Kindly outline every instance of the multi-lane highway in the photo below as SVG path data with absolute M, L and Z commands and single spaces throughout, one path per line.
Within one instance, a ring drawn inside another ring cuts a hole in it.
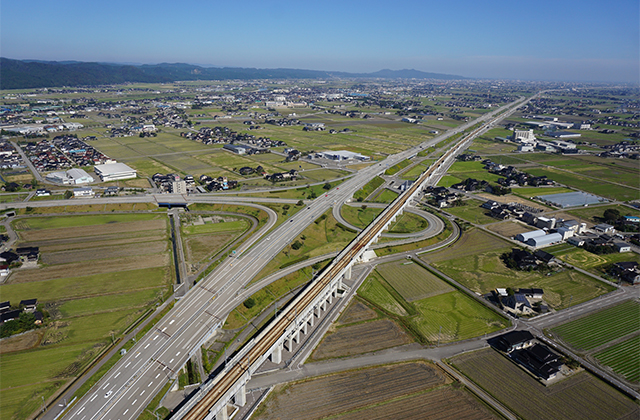
M 387 158 L 384 162 L 372 165 L 360 171 L 340 186 L 321 196 L 269 234 L 264 235 L 259 245 L 240 249 L 236 257 L 226 259 L 213 273 L 190 290 L 163 319 L 138 343 L 81 399 L 66 413 L 65 418 L 73 420 L 114 419 L 126 420 L 136 418 L 153 397 L 187 360 L 194 351 L 199 351 L 199 346 L 220 324 L 225 317 L 239 302 L 238 293 L 258 272 L 288 244 L 292 242 L 305 228 L 329 208 L 350 198 L 354 192 L 387 168 L 415 154 L 423 148 L 433 145 L 454 133 L 449 133 Z M 468 126 L 491 118 L 497 110 L 465 125 Z M 517 104 L 525 102 L 521 98 Z

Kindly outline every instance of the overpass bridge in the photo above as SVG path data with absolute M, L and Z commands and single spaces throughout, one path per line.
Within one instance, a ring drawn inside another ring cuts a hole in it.
M 238 256 L 226 260 L 215 270 L 187 293 L 168 314 L 164 317 L 81 398 L 71 406 L 55 411 L 69 420 L 134 420 L 169 379 L 176 377 L 177 373 L 207 339 L 222 325 L 227 314 L 242 301 L 241 291 L 252 278 L 290 242 L 331 206 L 351 198 L 354 192 L 387 167 L 395 164 L 415 153 L 477 123 L 483 126 L 465 138 L 467 142 L 491 125 L 497 115 L 505 116 L 527 101 L 520 99 L 461 127 L 456 130 L 389 157 L 385 161 L 363 168 L 341 185 L 308 204 L 307 209 L 297 213 L 286 222 L 269 233 L 259 246 L 242 246 Z M 393 220 L 418 194 L 420 186 L 429 184 L 445 173 L 455 154 L 464 148 L 461 140 L 421 177 L 409 190 L 381 214 L 374 225 L 367 227 L 305 290 L 266 329 L 235 356 L 224 371 L 202 385 L 196 398 L 190 399 L 175 417 L 203 418 L 224 417 L 226 410 L 221 409 L 232 399 L 240 404 L 244 402 L 244 387 L 247 380 L 266 359 L 279 360 L 284 344 L 290 344 L 307 325 L 314 322 L 313 314 L 323 307 L 325 302 L 335 297 L 343 277 L 349 276 L 352 266 L 380 236 Z M 204 202 L 222 202 L 230 199 L 203 198 Z M 137 198 L 142 201 L 155 200 L 154 196 Z M 233 201 L 253 200 L 252 198 L 234 197 Z M 37 202 L 36 206 L 47 206 L 54 202 Z M 93 199 L 87 203 L 93 204 L 104 199 Z
M 454 161 L 456 155 L 468 147 L 473 138 L 482 133 L 496 121 L 491 120 L 465 136 L 434 163 L 417 179 L 415 183 L 395 200 L 345 248 L 337 256 L 293 301 L 288 304 L 262 332 L 251 340 L 235 355 L 218 375 L 203 384 L 195 394 L 171 418 L 179 420 L 227 420 L 227 405 L 233 400 L 236 405 L 243 406 L 246 402 L 246 384 L 261 365 L 269 359 L 276 364 L 281 363 L 284 346 L 291 350 L 293 340 L 299 341 L 300 333 L 306 334 L 308 327 L 314 325 L 315 319 L 338 294 L 342 286 L 342 279 L 350 279 L 352 266 L 365 258 L 365 253 L 380 237 L 403 211 L 409 205 L 415 200 L 425 186 L 442 176 Z

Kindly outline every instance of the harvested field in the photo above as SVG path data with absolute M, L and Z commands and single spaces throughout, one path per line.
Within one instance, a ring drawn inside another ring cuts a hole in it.
M 452 247 L 432 253 L 423 254 L 421 258 L 430 262 L 434 262 L 448 260 L 456 258 L 468 256 L 472 254 L 505 248 L 511 246 L 508 242 L 495 237 L 492 235 L 477 229 L 473 229 L 464 233 L 461 237 Z
M 35 330 L 23 334 L 6 338 L 1 340 L 0 351 L 0 355 L 13 352 L 26 350 L 37 346 L 40 342 L 42 335 L 42 331 Z
M 356 298 L 357 299 L 352 300 L 347 309 L 343 312 L 339 318 L 336 323 L 339 325 L 344 325 L 357 322 L 374 319 L 378 316 L 376 312 L 368 307 L 368 306 Z
M 319 419 L 372 405 L 445 384 L 449 379 L 435 366 L 425 362 L 413 362 L 409 363 L 384 366 L 341 373 L 297 383 L 278 386 L 256 413 L 254 418 L 263 420 L 272 419 Z
M 390 263 L 379 265 L 376 269 L 384 278 L 406 301 L 411 302 L 455 290 L 451 286 L 416 263 L 404 261 L 398 261 Z
M 500 235 L 506 237 L 510 238 L 515 236 L 520 233 L 531 231 L 535 230 L 535 228 L 525 224 L 514 221 L 508 221 L 486 226 L 487 229 Z
M 189 236 L 184 239 L 187 260 L 193 263 L 197 263 L 221 250 L 224 246 L 240 235 L 240 233 L 217 233 L 219 234 Z
M 117 271 L 92 275 L 50 279 L 45 279 L 40 281 L 8 284 L 2 285 L 3 300 L 18 301 L 26 296 L 38 296 L 38 300 L 43 303 L 58 302 L 75 299 L 112 294 L 116 294 L 139 290 L 150 289 L 160 290 L 166 288 L 170 275 L 168 266 L 164 266 L 138 270 L 124 271 Z
M 487 420 L 500 418 L 495 415 L 471 394 L 462 390 L 446 387 L 373 406 L 334 417 L 338 420 L 383 420 L 393 418 L 407 420 L 448 420 L 452 419 L 461 420 Z
M 411 337 L 401 328 L 394 322 L 388 319 L 377 320 L 340 327 L 328 332 L 313 353 L 312 358 L 316 360 L 329 358 L 342 357 L 365 353 L 398 346 L 412 342 Z
M 168 238 L 165 233 L 158 233 L 154 231 L 139 231 L 137 232 L 125 233 L 95 237 L 86 237 L 59 239 L 33 242 L 21 242 L 19 246 L 38 246 L 41 253 L 49 252 L 66 251 L 77 249 L 86 249 L 110 246 L 117 246 L 145 242 L 162 241 Z
M 159 241 L 157 242 L 148 242 L 143 245 L 139 244 L 133 244 L 95 248 L 66 251 L 52 252 L 43 252 L 41 255 L 41 261 L 46 264 L 62 264 L 75 263 L 83 261 L 108 259 L 113 260 L 128 256 L 146 255 L 160 253 L 167 251 L 167 241 Z
M 520 417 L 528 419 L 591 419 L 595 420 L 610 419 L 637 419 L 640 414 L 640 407 L 633 401 L 609 385 L 584 371 L 549 386 L 545 386 L 508 359 L 493 349 L 486 349 L 454 357 L 452 361 L 454 366 Z
M 158 267 L 165 267 L 169 266 L 169 254 L 155 254 L 143 256 L 124 257 L 119 260 L 117 265 L 108 260 L 98 261 L 91 261 L 68 264 L 51 267 L 46 267 L 34 269 L 15 270 L 11 275 L 8 283 L 11 284 L 27 282 L 34 282 L 53 279 L 71 277 L 81 273 L 86 276 L 92 275 Z
M 31 242 L 55 239 L 83 237 L 92 237 L 113 234 L 149 230 L 162 230 L 166 229 L 167 223 L 165 218 L 160 219 L 140 221 L 125 222 L 100 225 L 95 225 L 69 228 L 68 227 L 53 229 L 31 230 L 22 230 L 18 231 L 20 238 L 25 241 Z

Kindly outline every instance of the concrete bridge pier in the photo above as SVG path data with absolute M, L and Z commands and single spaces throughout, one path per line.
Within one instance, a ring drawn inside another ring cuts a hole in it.
M 352 267 L 350 264 L 344 274 L 344 279 L 348 280 L 351 279 L 352 275 Z M 340 280 L 341 282 L 341 279 Z
M 275 348 L 271 354 L 271 361 L 276 364 L 280 364 L 282 360 L 282 356 L 283 344 L 277 344 Z
M 223 408 L 223 409 L 216 413 L 215 418 L 215 420 L 228 420 L 228 413 L 226 405 Z
M 312 310 L 308 320 L 309 325 L 312 327 L 313 327 L 315 322 L 316 312 L 317 308 L 314 307 Z
M 305 334 L 306 335 L 308 331 L 308 324 L 305 319 L 305 322 L 303 322 L 302 329 L 303 334 Z
M 287 338 L 287 349 L 290 353 L 292 351 L 293 347 L 293 336 L 291 336 Z
M 243 407 L 246 403 L 246 385 L 242 385 L 240 389 L 236 392 L 235 397 L 234 395 L 235 404 L 241 407 Z

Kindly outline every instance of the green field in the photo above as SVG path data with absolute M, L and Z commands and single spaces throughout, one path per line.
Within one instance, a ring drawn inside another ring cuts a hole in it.
M 500 259 L 500 255 L 511 250 L 512 244 L 484 232 L 475 229 L 464 233 L 461 239 L 448 249 L 423 255 L 422 259 L 430 263 L 436 268 L 473 291 L 482 294 L 488 293 L 498 287 L 525 288 L 542 288 L 544 292 L 544 300 L 554 309 L 564 308 L 588 301 L 615 288 L 574 270 L 564 270 L 547 275 L 537 272 L 518 271 L 507 268 Z
M 505 318 L 471 298 L 462 292 L 456 290 L 414 302 L 419 315 L 408 320 L 415 330 L 419 331 L 421 335 L 431 342 L 448 342 L 462 340 L 497 331 L 508 327 L 508 322 Z
M 230 221 L 231 222 L 208 223 L 201 225 L 194 225 L 186 226 L 182 229 L 187 235 L 206 234 L 223 232 L 236 231 L 243 231 L 249 227 L 249 222 L 243 219 L 242 220 Z
M 408 180 L 415 180 L 423 173 L 427 170 L 428 165 L 426 165 L 422 163 L 416 165 L 402 174 L 401 179 Z
M 383 203 L 390 203 L 398 197 L 400 195 L 396 192 L 386 188 L 381 191 L 374 197 L 372 201 L 374 202 Z
M 576 349 L 587 351 L 603 345 L 609 342 L 633 333 L 640 331 L 640 302 L 633 300 L 629 300 L 613 307 L 602 310 L 596 313 L 561 325 L 550 329 L 553 333 L 558 335 L 561 339 Z
M 459 291 L 455 290 L 448 284 L 415 263 L 409 264 L 404 260 L 379 266 L 367 279 L 359 289 L 358 294 L 373 305 L 387 312 L 391 316 L 400 320 L 402 325 L 422 342 L 428 343 L 457 341 L 496 331 L 508 327 L 508 321 L 502 316 Z
M 487 215 L 489 211 L 480 207 L 483 203 L 483 201 L 473 199 L 463 200 L 464 206 L 450 207 L 445 209 L 446 212 L 469 222 L 477 224 L 484 224 L 497 222 L 498 220 Z
M 384 278 L 406 301 L 411 302 L 455 290 L 451 286 L 416 263 L 409 261 L 401 261 L 394 262 L 380 265 L 375 268 Z
M 545 386 L 523 369 L 493 349 L 484 349 L 454 357 L 450 362 L 466 376 L 516 414 L 518 418 L 558 420 L 575 419 L 595 420 L 610 419 L 636 419 L 640 412 L 636 403 L 603 381 L 584 371 L 575 374 L 570 377 L 549 386 Z
M 368 207 L 364 209 L 361 207 L 356 207 L 345 205 L 341 209 L 341 214 L 347 222 L 356 227 L 362 229 L 368 225 L 382 212 L 383 208 L 378 208 Z M 395 222 L 391 223 L 389 229 L 389 233 L 411 233 L 420 231 L 427 228 L 428 222 L 421 217 L 409 212 L 406 212 L 397 217 Z
M 615 372 L 624 377 L 628 381 L 636 383 L 640 383 L 640 363 L 637 358 L 640 353 L 640 334 L 629 339 L 595 354 L 596 359 L 602 364 L 611 367 Z
M 167 247 L 167 233 L 166 216 L 159 214 L 99 214 L 89 215 L 18 218 L 12 223 L 21 238 L 17 245 L 41 246 L 41 261 L 50 261 L 33 269 L 14 270 L 7 282 L 0 286 L 1 299 L 16 303 L 23 299 L 37 298 L 49 315 L 44 325 L 31 334 L 37 334 L 37 340 L 22 344 L 17 340 L 0 359 L 1 382 L 0 387 L 0 419 L 26 418 L 42 404 L 42 397 L 49 398 L 64 384 L 75 377 L 134 322 L 144 314 L 150 306 L 165 299 L 171 277 Z M 138 248 L 149 253 L 122 254 L 122 250 Z M 68 212 L 79 210 L 67 205 Z M 38 365 L 37 369 L 24 368 Z
M 120 223 L 138 221 L 155 220 L 164 218 L 166 216 L 154 214 L 106 214 L 104 215 L 63 216 L 22 219 L 14 222 L 13 225 L 16 230 L 50 229 L 67 228 L 86 226 L 91 226 L 116 223 Z
M 640 263 L 640 255 L 632 252 L 622 253 L 617 253 L 598 255 L 591 253 L 581 248 L 566 244 L 562 249 L 559 244 L 554 252 L 553 248 L 550 252 L 557 256 L 561 260 L 580 268 L 584 269 L 597 275 L 608 275 L 610 267 L 613 263 L 625 261 L 634 261 Z M 614 278 L 610 280 L 616 281 Z

